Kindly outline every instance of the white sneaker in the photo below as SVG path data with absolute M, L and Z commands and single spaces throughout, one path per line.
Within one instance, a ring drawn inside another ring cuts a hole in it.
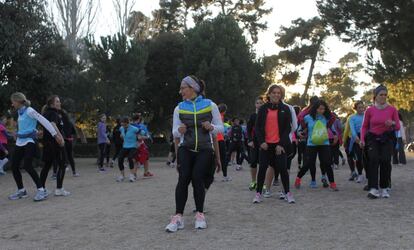
M 286 198 L 286 196 L 284 192 L 282 191 L 280 191 L 279 196 L 280 201 L 281 200 L 285 200 Z
M 136 181 L 136 177 L 132 174 L 130 174 L 129 178 L 129 182 L 135 182 Z
M 376 199 L 380 197 L 380 194 L 378 190 L 379 189 L 371 188 L 368 194 L 368 197 L 372 199 Z
M 266 198 L 270 198 L 272 196 L 270 191 L 269 190 L 265 190 L 264 194 L 263 192 L 263 197 Z
M 291 204 L 295 203 L 295 200 L 292 193 L 290 192 L 288 192 L 286 196 L 286 199 L 289 204 Z
M 116 181 L 119 182 L 123 182 L 125 178 L 124 176 L 120 176 L 118 177 L 117 177 Z
M 174 215 L 176 216 L 172 216 L 171 219 L 170 223 L 165 227 L 166 232 L 177 232 L 179 230 L 184 229 L 184 219 L 179 215 Z
M 364 181 L 364 176 L 363 175 L 359 175 L 357 181 L 355 182 L 359 183 L 363 183 Z
M 253 203 L 256 204 L 262 202 L 262 195 L 260 193 L 256 193 L 254 199 L 253 198 Z
M 238 171 L 242 170 L 242 166 L 240 165 L 236 165 L 236 171 Z
M 390 194 L 388 193 L 387 189 L 382 189 L 381 197 L 384 198 L 390 198 Z
M 232 178 L 229 176 L 223 177 L 223 180 L 221 181 L 226 182 L 232 181 Z
M 56 189 L 55 192 L 55 196 L 65 196 L 65 197 L 70 195 L 71 193 L 65 190 L 63 189 L 65 188 L 60 188 L 62 189 Z
M 197 212 L 195 218 L 195 229 L 205 229 L 207 228 L 207 224 L 205 218 L 204 213 L 201 213 Z
M 333 168 L 335 169 L 339 169 L 339 166 L 336 164 L 334 164 Z

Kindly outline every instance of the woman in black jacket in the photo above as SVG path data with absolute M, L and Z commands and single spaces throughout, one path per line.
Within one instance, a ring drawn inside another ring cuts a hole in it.
M 286 200 L 290 203 L 294 203 L 295 201 L 289 189 L 289 176 L 287 168 L 287 157 L 290 146 L 290 140 L 289 135 L 291 131 L 291 113 L 289 107 L 282 103 L 285 93 L 284 88 L 275 84 L 269 86 L 266 94 L 267 102 L 258 111 L 256 123 L 256 134 L 258 142 L 260 146 L 258 179 L 257 183 L 256 194 L 252 203 L 259 203 L 263 200 L 261 195 L 267 168 L 269 165 L 280 172 L 282 182 L 284 189 Z

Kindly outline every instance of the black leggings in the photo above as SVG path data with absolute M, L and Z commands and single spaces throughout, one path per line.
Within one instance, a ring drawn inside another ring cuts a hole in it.
M 403 164 L 407 164 L 406 157 L 404 150 L 404 144 L 402 139 L 401 137 L 397 139 L 397 146 L 399 147 L 394 147 L 393 158 L 393 164 L 399 164 L 397 163 Z
M 24 146 L 16 146 L 12 158 L 12 164 L 11 166 L 14 179 L 17 185 L 18 189 L 24 189 L 21 172 L 19 168 L 20 164 L 22 160 L 24 161 L 23 165 L 25 170 L 31 177 L 37 188 L 41 188 L 42 187 L 38 173 L 34 169 L 32 165 L 32 161 L 36 153 L 36 147 L 34 143 L 29 143 Z
M 254 142 L 254 147 L 249 147 L 249 151 L 250 153 L 249 157 L 250 161 L 250 167 L 253 168 L 257 168 L 257 164 L 259 163 L 259 157 L 260 145 L 259 147 L 258 143 Z
M 257 185 L 256 192 L 261 193 L 262 191 L 267 169 L 269 165 L 274 168 L 275 172 L 281 173 L 280 174 L 285 193 L 289 193 L 289 175 L 287 169 L 287 156 L 285 152 L 280 155 L 276 155 L 276 144 L 268 144 L 268 150 L 260 149 L 259 158 L 259 169 L 257 179 Z
M 393 150 L 393 142 L 391 139 L 383 142 L 378 141 L 374 138 L 367 138 L 366 146 L 367 148 L 369 162 L 368 169 L 368 184 L 369 188 L 373 188 L 378 189 L 378 167 L 380 170 L 380 177 L 379 184 L 380 188 L 386 188 L 390 186 L 391 180 L 391 173 L 392 169 L 391 162 L 391 157 Z
M 43 157 L 44 165 L 41 171 L 40 176 L 41 184 L 44 189 L 46 186 L 46 182 L 50 169 L 52 166 L 54 162 L 56 162 L 58 166 L 57 174 L 56 178 L 57 182 L 57 189 L 61 189 L 63 185 L 63 181 L 64 179 L 66 166 L 65 165 L 66 157 L 65 152 L 65 148 L 60 146 L 55 143 L 44 143 L 43 153 Z
M 242 153 L 243 155 L 243 147 L 242 142 L 231 142 L 229 146 L 229 148 L 227 152 L 227 162 L 226 166 L 230 162 L 232 153 L 236 151 L 236 163 L 239 165 L 241 165 L 243 160 Z
M 110 144 L 103 143 L 99 143 L 101 144 L 98 144 L 99 150 L 99 156 L 98 163 L 100 168 L 103 168 L 104 159 L 106 158 L 106 162 L 108 163 L 109 162 Z
M 129 166 L 130 170 L 134 169 L 134 161 L 133 161 L 136 155 L 137 151 L 137 149 L 135 148 L 122 148 L 118 156 L 118 164 L 120 171 L 123 171 L 124 169 L 124 160 L 126 156 L 128 158 Z
M 70 165 L 73 173 L 76 173 L 74 157 L 73 156 L 73 142 L 70 140 L 65 140 L 65 149 L 67 158 L 66 158 Z
M 303 159 L 304 159 L 304 155 L 306 147 L 306 141 L 299 141 L 297 150 L 298 156 L 298 164 L 301 165 L 302 165 Z
M 339 160 L 340 146 L 338 142 L 336 144 L 332 145 L 331 146 L 331 151 L 332 161 L 335 165 L 339 165 Z M 333 144 L 333 139 L 332 142 Z
M 344 143 L 345 152 L 347 157 L 347 161 L 350 168 L 351 173 L 355 172 L 355 154 L 354 149 L 353 147 L 351 151 L 349 151 L 350 138 L 347 138 Z M 355 147 L 355 144 L 352 146 Z M 360 146 L 358 145 L 357 145 L 358 147 Z
M 115 150 L 112 160 L 115 161 L 119 156 L 120 152 L 122 148 L 122 144 L 114 144 L 115 148 Z
M 292 142 L 291 147 L 292 150 L 289 155 L 287 159 L 287 169 L 290 170 L 291 168 L 292 161 L 296 155 L 298 147 L 296 143 L 294 142 Z
M 354 144 L 352 150 L 355 157 L 355 161 L 357 170 L 359 175 L 362 175 L 363 173 L 364 168 L 367 175 L 366 166 L 367 166 L 366 157 L 363 157 L 363 152 L 359 144 L 355 143 Z
M 299 172 L 297 176 L 298 178 L 302 178 L 310 168 L 311 173 L 312 181 L 315 181 L 316 177 L 316 169 L 315 165 L 316 161 L 316 157 L 319 156 L 320 164 L 322 172 L 326 172 L 330 183 L 334 183 L 334 176 L 333 171 L 331 165 L 331 154 L 329 145 L 323 145 L 319 146 L 307 146 L 305 156 L 305 163 Z
M 209 173 L 207 172 L 212 170 L 211 169 L 213 158 L 213 150 L 211 149 L 202 150 L 198 152 L 194 152 L 187 149 L 181 146 L 178 150 L 178 160 L 179 166 L 178 170 L 179 174 L 178 182 L 176 188 L 175 194 L 176 206 L 176 214 L 183 214 L 185 206 L 187 201 L 188 195 L 188 186 L 191 182 L 193 186 L 193 192 L 196 207 L 196 211 L 202 213 L 203 211 L 205 196 L 205 180 Z
M 222 167 L 223 176 L 226 177 L 227 177 L 227 167 L 228 167 L 226 163 L 226 146 L 225 141 L 218 141 L 219 148 L 220 160 Z

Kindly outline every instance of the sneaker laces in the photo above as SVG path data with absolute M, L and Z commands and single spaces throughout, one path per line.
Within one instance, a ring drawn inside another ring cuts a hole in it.
M 197 212 L 196 215 L 196 220 L 201 221 L 199 220 L 204 221 L 205 219 L 204 214 L 199 212 Z
M 181 217 L 182 216 L 176 215 L 171 217 L 171 221 L 170 224 L 178 224 L 178 221 L 180 221 Z

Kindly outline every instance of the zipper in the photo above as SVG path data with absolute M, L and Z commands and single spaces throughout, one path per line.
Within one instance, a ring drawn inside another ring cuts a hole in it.
M 196 109 L 196 105 L 195 101 L 191 102 L 193 103 L 194 113 L 194 119 L 195 135 L 195 146 L 194 151 L 197 151 L 198 147 L 198 138 L 197 123 Z

